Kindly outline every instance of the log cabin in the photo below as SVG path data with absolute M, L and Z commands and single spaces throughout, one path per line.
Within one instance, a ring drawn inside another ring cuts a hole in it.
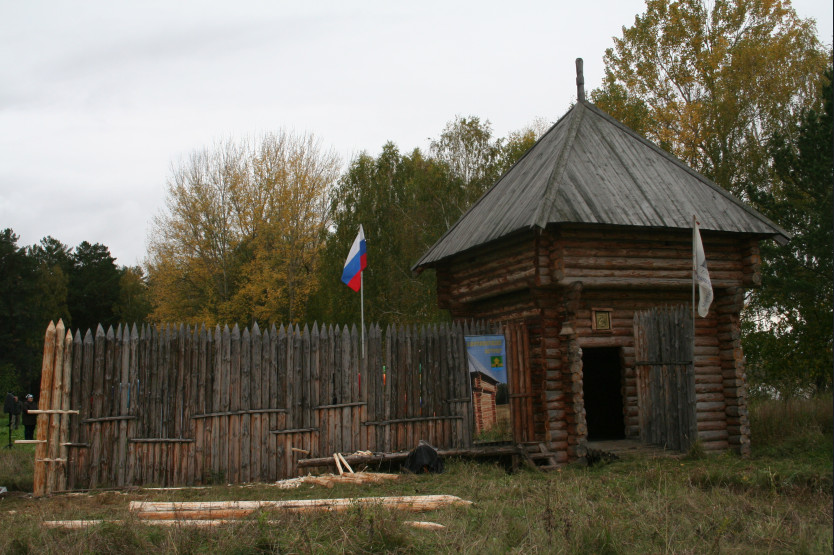
M 557 465 L 585 456 L 590 441 L 628 439 L 686 452 L 697 440 L 704 450 L 749 453 L 750 443 L 743 356 L 740 343 L 740 317 L 746 290 L 760 284 L 759 243 L 764 240 L 788 241 L 789 233 L 705 177 L 585 100 L 582 61 L 577 59 L 577 102 L 414 264 L 413 271 L 435 270 L 439 305 L 457 319 L 483 319 L 505 325 L 514 442 L 543 448 Z M 698 220 L 714 297 L 706 317 L 694 317 L 693 255 L 694 217 Z

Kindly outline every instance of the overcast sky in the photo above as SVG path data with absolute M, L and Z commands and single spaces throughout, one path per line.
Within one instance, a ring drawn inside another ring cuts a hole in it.
M 20 236 L 19 245 L 32 245 L 49 234 L 72 248 L 82 241 L 107 244 L 120 266 L 142 263 L 152 218 L 164 208 L 166 179 L 192 151 L 213 146 L 218 140 L 248 138 L 280 129 L 313 134 L 342 157 L 344 163 L 363 150 L 375 156 L 389 139 L 403 151 L 426 147 L 457 114 L 491 120 L 495 136 L 503 136 L 540 118 L 553 123 L 576 98 L 574 58 L 583 57 L 587 91 L 601 84 L 603 53 L 644 8 L 644 0 L 529 1 L 309 2 L 257 1 L 132 1 L 0 0 L 0 229 L 10 227 Z M 793 0 L 799 16 L 815 18 L 822 41 L 832 44 L 831 0 Z

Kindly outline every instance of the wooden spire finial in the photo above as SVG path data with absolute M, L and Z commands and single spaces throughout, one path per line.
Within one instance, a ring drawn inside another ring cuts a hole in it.
M 580 102 L 584 102 L 585 100 L 584 79 L 583 66 L 583 58 L 577 58 L 575 64 L 576 62 L 576 68 L 577 100 Z

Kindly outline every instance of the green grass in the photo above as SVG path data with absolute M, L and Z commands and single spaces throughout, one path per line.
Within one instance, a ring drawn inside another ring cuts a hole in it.
M 13 441 L 24 439 L 24 430 L 22 425 L 11 432 L 11 447 L 9 447 L 9 422 L 8 415 L 4 414 L 0 420 L 0 486 L 4 486 L 10 491 L 22 491 L 31 492 L 33 485 L 34 445 L 16 445 Z
M 743 458 L 728 454 L 697 457 L 632 458 L 589 467 L 574 465 L 546 474 L 524 469 L 511 475 L 498 465 L 457 460 L 447 461 L 447 472 L 441 475 L 402 475 L 397 481 L 374 485 L 335 486 L 332 490 L 314 485 L 286 491 L 267 486 L 216 487 L 166 492 L 154 491 L 104 492 L 39 500 L 14 495 L 0 501 L 0 518 L 7 526 L 0 538 L 0 553 L 80 553 L 377 553 L 832 553 L 832 460 L 831 411 L 825 412 L 825 403 L 815 401 L 803 406 L 758 405 L 751 407 L 753 457 Z M 366 507 L 336 514 L 285 514 L 262 512 L 236 523 L 212 529 L 158 528 L 137 521 L 127 512 L 128 500 L 295 499 L 451 493 L 474 502 L 473 506 L 449 508 L 416 515 Z M 124 519 L 126 525 L 104 524 L 84 530 L 46 530 L 40 525 L 45 519 Z M 406 525 L 406 520 L 427 520 L 447 526 L 441 531 L 417 530 Z

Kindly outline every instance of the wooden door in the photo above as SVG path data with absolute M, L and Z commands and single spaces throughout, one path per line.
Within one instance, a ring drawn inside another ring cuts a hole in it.
M 642 442 L 660 445 L 669 449 L 687 451 L 697 437 L 693 356 L 693 333 L 691 313 L 687 306 L 655 308 L 634 314 L 635 363 L 637 376 L 639 418 Z

